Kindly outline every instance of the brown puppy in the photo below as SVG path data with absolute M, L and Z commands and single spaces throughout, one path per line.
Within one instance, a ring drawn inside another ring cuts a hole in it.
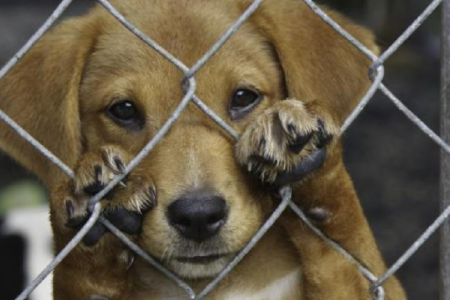
M 338 138 L 339 128 L 370 84 L 367 75 L 370 62 L 298 0 L 268 0 L 197 74 L 197 95 L 213 110 L 243 135 L 237 144 L 192 103 L 186 109 L 170 132 L 128 177 L 124 186 L 119 186 L 103 200 L 105 216 L 132 236 L 146 250 L 197 289 L 201 289 L 243 248 L 275 206 L 269 190 L 284 184 L 294 184 L 294 201 L 313 216 L 322 230 L 354 255 L 377 275 L 383 274 L 385 267 L 342 161 L 342 148 Z M 57 252 L 71 239 L 86 216 L 87 200 L 118 174 L 158 131 L 183 97 L 181 72 L 122 26 L 101 7 L 96 7 L 88 15 L 66 21 L 44 37 L 0 84 L 0 107 L 32 135 L 75 170 L 76 180 L 67 180 L 56 167 L 4 125 L 0 123 L 0 147 L 39 176 L 51 192 L 51 217 Z M 291 212 L 286 214 L 207 299 L 321 299 L 369 299 L 369 285 L 358 270 L 312 233 Z M 109 233 L 102 238 L 105 229 L 99 223 L 55 271 L 54 299 L 186 299 L 186 295 L 164 276 L 139 259 L 130 267 L 131 252 Z M 130 21 L 188 66 L 196 62 L 253 1 L 247 0 L 212 1 L 208 0 L 131 0 L 112 2 Z M 333 18 L 373 51 L 377 51 L 371 33 L 330 11 Z M 395 278 L 385 284 L 387 299 L 405 299 L 404 293 Z

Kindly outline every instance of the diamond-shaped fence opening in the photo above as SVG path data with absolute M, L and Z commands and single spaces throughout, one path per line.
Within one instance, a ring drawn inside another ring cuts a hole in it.
M 172 280 L 186 292 L 186 298 L 193 299 L 202 299 L 211 292 L 244 257 L 275 222 L 284 210 L 289 207 L 312 230 L 333 248 L 354 264 L 370 283 L 372 288 L 370 292 L 373 299 L 385 299 L 383 285 L 429 238 L 444 222 L 450 214 L 450 207 L 446 207 L 441 214 L 431 225 L 414 243 L 381 277 L 377 277 L 337 243 L 328 238 L 308 220 L 300 208 L 291 201 L 291 187 L 285 187 L 280 190 L 282 201 L 265 223 L 239 254 L 225 267 L 215 279 L 201 291 L 197 293 L 185 282 L 166 268 L 131 241 L 121 232 L 100 215 L 101 205 L 98 201 L 126 177 L 155 146 L 176 122 L 178 118 L 189 103 L 193 102 L 206 114 L 234 138 L 238 139 L 239 135 L 224 121 L 208 108 L 196 94 L 196 74 L 258 8 L 264 0 L 255 0 L 235 22 L 216 42 L 207 53 L 190 68 L 185 65 L 179 60 L 132 24 L 106 0 L 96 0 L 121 23 L 137 37 L 164 57 L 184 73 L 184 79 L 180 84 L 184 91 L 184 96 L 173 113 L 159 131 L 130 163 L 123 174 L 116 177 L 101 191 L 90 200 L 90 206 L 92 214 L 87 222 L 75 236 L 47 267 L 16 299 L 26 299 L 42 281 L 76 246 L 97 220 L 101 222 L 133 251 Z M 367 104 L 372 98 L 375 92 L 380 91 L 423 132 L 436 143 L 440 146 L 445 154 L 450 155 L 450 146 L 446 143 L 400 101 L 388 88 L 383 82 L 384 72 L 384 64 L 405 42 L 437 8 L 444 0 L 433 0 L 423 12 L 408 28 L 382 55 L 378 57 L 336 23 L 311 0 L 298 0 L 303 2 L 325 22 L 340 34 L 350 43 L 374 62 L 368 72 L 373 83 L 352 113 L 341 128 L 342 132 L 348 129 Z M 73 0 L 63 0 L 44 24 L 0 71 L 0 80 L 5 76 L 61 15 Z M 30 135 L 5 113 L 0 110 L 0 119 L 62 170 L 72 179 L 74 175 L 73 171 Z

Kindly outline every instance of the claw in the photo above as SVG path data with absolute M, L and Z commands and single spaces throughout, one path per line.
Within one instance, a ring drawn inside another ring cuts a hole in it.
M 114 225 L 120 230 L 128 234 L 135 234 L 139 232 L 141 228 L 142 220 L 142 215 L 127 210 L 122 208 L 118 208 L 110 212 L 105 214 L 105 217 Z
M 125 269 L 129 270 L 131 268 L 135 261 L 135 255 L 133 253 L 129 253 L 128 256 L 127 268 Z
M 122 161 L 119 157 L 115 157 L 114 160 L 114 164 L 115 162 L 116 166 L 120 173 L 123 173 L 125 171 L 125 167 Z
M 94 225 L 84 237 L 83 242 L 87 247 L 91 247 L 95 245 L 103 236 L 106 232 L 106 228 L 102 223 L 98 222 L 94 224 Z
M 290 123 L 287 125 L 287 129 L 290 135 L 294 136 L 298 135 L 297 131 L 295 127 L 292 123 Z
M 75 211 L 75 209 L 71 200 L 66 200 L 66 205 L 67 221 L 65 225 L 68 227 L 72 228 L 76 228 L 85 223 L 88 217 L 87 215 L 79 216 L 74 217 Z
M 118 184 L 123 187 L 125 188 L 128 186 L 122 181 L 121 180 Z
M 95 175 L 97 182 L 101 182 L 102 176 L 102 170 L 101 166 L 97 165 L 95 165 L 94 168 Z
M 99 182 L 96 182 L 84 188 L 84 192 L 88 195 L 93 196 L 97 194 L 99 192 L 104 188 L 104 186 L 103 184 Z
M 143 211 L 148 211 L 152 209 L 152 208 L 156 206 L 157 200 L 157 195 L 155 189 L 152 187 L 151 186 L 148 190 L 149 196 L 149 202 L 144 203 Z
M 69 199 L 67 202 L 66 200 L 66 211 L 69 219 L 71 219 L 73 216 L 74 212 L 74 208 L 72 203 Z
M 333 136 L 327 133 L 325 129 L 325 126 L 323 120 L 319 119 L 318 122 L 318 126 L 319 130 L 317 136 L 318 136 L 318 140 L 316 145 L 318 149 L 319 148 L 322 148 L 328 145 L 331 141 L 333 137 Z
M 262 137 L 259 142 L 258 148 L 259 146 L 259 151 L 261 152 L 265 151 L 262 149 L 265 148 L 266 144 L 266 139 L 263 137 Z
M 311 132 L 306 135 L 297 134 L 295 139 L 288 145 L 289 150 L 294 153 L 297 154 L 301 152 L 305 146 L 311 139 L 313 135 L 313 132 Z
M 247 166 L 247 170 L 250 174 L 253 170 L 253 162 L 250 160 Z

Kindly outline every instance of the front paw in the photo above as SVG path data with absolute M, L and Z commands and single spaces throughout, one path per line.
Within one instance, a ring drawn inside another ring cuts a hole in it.
M 305 104 L 297 100 L 286 100 L 276 104 L 262 113 L 253 123 L 246 128 L 236 146 L 236 153 L 237 161 L 249 171 L 259 177 L 263 182 L 278 186 L 302 180 L 309 174 L 321 168 L 326 160 L 328 148 L 334 137 L 340 133 L 339 129 L 328 115 L 314 108 L 314 103 Z
M 52 210 L 53 218 L 59 219 L 59 224 L 70 231 L 77 231 L 89 218 L 88 206 L 90 198 L 99 192 L 116 176 L 123 173 L 129 160 L 129 155 L 118 146 L 103 146 L 99 150 L 86 153 L 82 156 L 75 169 L 75 179 L 62 185 L 52 198 Z M 101 200 L 103 206 L 102 215 L 120 230 L 127 234 L 134 235 L 139 233 L 142 221 L 142 214 L 152 208 L 156 202 L 156 191 L 152 179 L 147 175 L 134 172 L 129 175 Z M 82 240 L 86 246 L 95 246 L 107 231 L 105 227 L 101 222 L 97 222 Z

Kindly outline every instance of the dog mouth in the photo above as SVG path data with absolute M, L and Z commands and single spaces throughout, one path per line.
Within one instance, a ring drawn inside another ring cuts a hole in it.
M 233 256 L 232 254 L 228 253 L 212 253 L 214 254 L 206 253 L 197 253 L 199 252 L 187 255 L 183 254 L 178 256 L 173 257 L 172 259 L 167 262 L 167 266 L 178 275 L 185 278 L 190 279 L 198 279 L 211 278 L 217 275 L 229 262 Z
M 200 265 L 204 265 L 212 263 L 228 255 L 226 254 L 210 254 L 212 255 L 207 255 L 187 256 L 180 256 L 176 258 L 176 261 L 183 263 L 195 264 Z

